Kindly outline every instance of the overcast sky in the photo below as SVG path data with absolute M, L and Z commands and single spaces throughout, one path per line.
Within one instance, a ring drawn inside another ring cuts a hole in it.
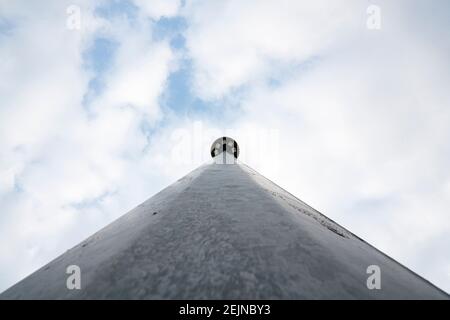
M 349 0 L 335 1 L 178 1 L 168 0 L 90 1 L 20 1 L 0 0 L 0 287 L 2 291 L 209 159 L 209 146 L 220 134 L 228 134 L 240 143 L 242 160 L 290 192 L 448 292 L 450 287 L 450 2 L 446 0 L 416 1 Z

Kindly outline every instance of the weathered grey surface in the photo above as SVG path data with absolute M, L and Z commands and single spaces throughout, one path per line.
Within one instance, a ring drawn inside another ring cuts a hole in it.
M 212 164 L 201 167 L 59 257 L 0 295 L 1 299 L 71 299 L 105 298 L 146 299 L 269 299 L 318 299 L 327 298 L 358 299 L 389 298 L 449 299 L 448 295 L 369 245 L 244 165 L 220 165 Z M 80 265 L 82 273 L 81 290 L 67 290 L 65 267 L 73 264 Z M 382 274 L 382 290 L 368 290 L 366 286 L 366 267 L 374 264 L 380 266 Z

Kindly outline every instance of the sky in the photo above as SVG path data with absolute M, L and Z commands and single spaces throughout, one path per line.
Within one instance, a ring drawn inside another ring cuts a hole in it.
M 208 160 L 210 144 L 221 135 L 233 136 L 240 145 L 242 161 L 387 254 L 448 292 L 450 288 L 450 28 L 450 3 L 445 0 L 399 0 L 281 1 L 251 0 L 247 1 L 133 0 L 102 1 L 76 0 L 16 1 L 0 0 L 0 290 L 1 292 Z

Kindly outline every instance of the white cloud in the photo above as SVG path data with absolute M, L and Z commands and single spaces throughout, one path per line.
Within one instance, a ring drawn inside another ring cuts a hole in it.
M 321 52 L 346 35 L 349 29 L 357 27 L 360 20 L 352 18 L 365 7 L 355 7 L 355 1 L 344 5 L 338 2 L 320 1 L 309 2 L 291 1 L 244 1 L 190 1 L 183 12 L 190 23 L 187 33 L 187 46 L 193 58 L 196 69 L 195 84 L 198 94 L 206 98 L 219 98 L 233 89 L 268 76 L 281 66 L 289 67 Z
M 142 0 L 132 0 L 136 5 L 141 8 L 143 14 L 155 20 L 157 20 L 163 17 L 169 18 L 175 16 L 180 8 L 181 4 L 181 0 L 154 0 L 150 1 Z
M 175 55 L 166 41 L 158 42 L 153 40 L 152 30 L 153 24 L 144 18 L 131 22 L 126 19 L 119 18 L 111 20 L 104 29 L 104 33 L 109 37 L 119 42 L 119 48 L 114 60 L 114 65 L 104 77 L 106 82 L 106 90 L 94 103 L 93 109 L 101 109 L 103 105 L 114 106 L 132 106 L 149 117 L 153 121 L 157 119 L 159 115 L 158 99 L 164 88 L 166 79 L 170 71 L 176 68 Z

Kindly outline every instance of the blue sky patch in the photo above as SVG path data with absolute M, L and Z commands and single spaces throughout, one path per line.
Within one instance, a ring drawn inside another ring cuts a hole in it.
M 89 88 L 83 103 L 85 106 L 89 104 L 92 99 L 100 94 L 104 87 L 103 77 L 105 72 L 110 68 L 113 62 L 115 54 L 119 45 L 118 43 L 110 39 L 100 37 L 95 39 L 92 46 L 83 54 L 83 58 L 85 66 L 89 71 L 93 72 L 94 75 L 89 83 Z

